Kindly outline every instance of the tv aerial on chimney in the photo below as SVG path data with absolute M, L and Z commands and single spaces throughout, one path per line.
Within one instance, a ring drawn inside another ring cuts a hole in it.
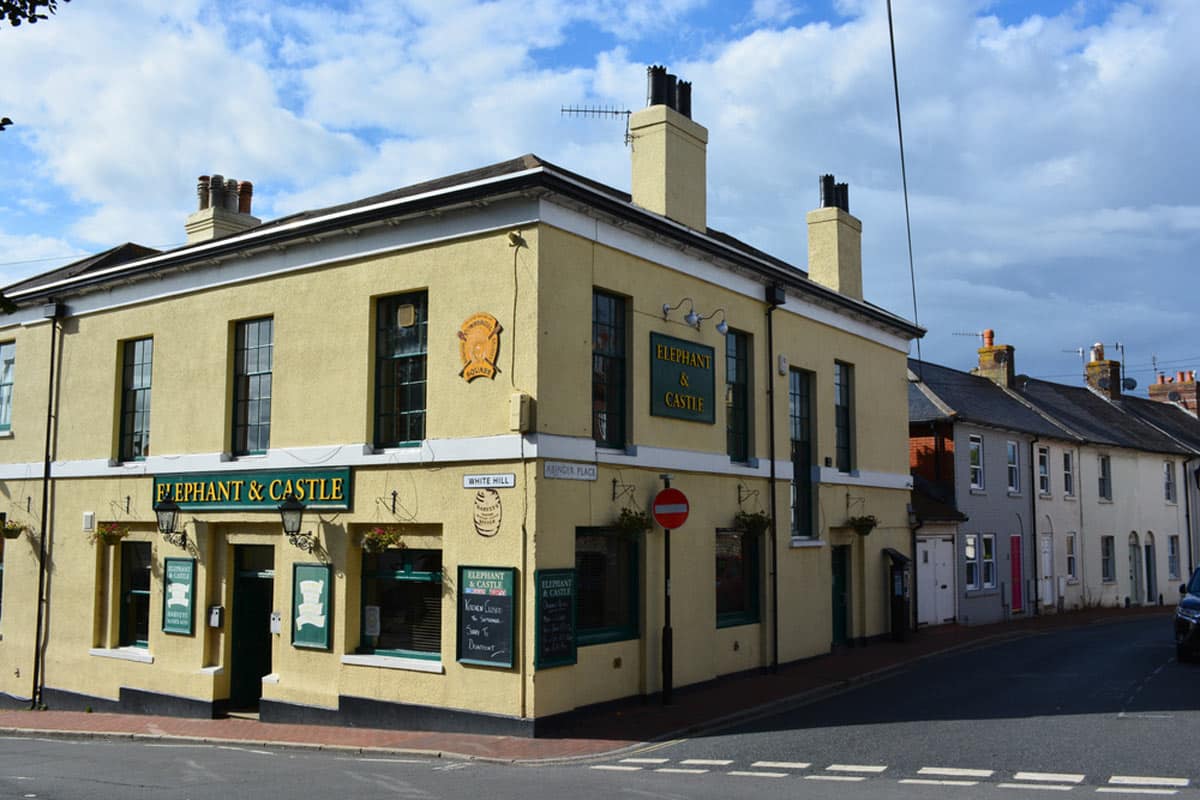
M 632 111 L 613 108 L 605 106 L 561 106 L 560 111 L 560 116 L 571 116 L 591 118 L 624 118 L 625 123 L 624 142 L 627 147 L 632 140 L 629 127 L 629 121 Z

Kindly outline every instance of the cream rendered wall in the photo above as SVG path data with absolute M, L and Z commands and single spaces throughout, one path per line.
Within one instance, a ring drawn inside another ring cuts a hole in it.
M 1068 442 L 1053 440 L 1040 440 L 1033 445 L 1032 462 L 1034 466 L 1033 488 L 1036 493 L 1037 566 L 1040 577 L 1041 563 L 1041 535 L 1051 534 L 1053 549 L 1053 597 L 1038 597 L 1044 609 L 1053 610 L 1057 608 L 1060 577 L 1065 579 L 1062 596 L 1064 610 L 1072 610 L 1082 607 L 1084 594 L 1084 577 L 1090 566 L 1082 554 L 1081 503 L 1080 451 L 1076 446 Z M 1037 460 L 1037 447 L 1048 447 L 1050 490 L 1049 494 L 1041 494 L 1038 487 Z M 1076 580 L 1069 579 L 1067 569 L 1067 535 L 1070 531 L 1076 533 Z M 1073 454 L 1074 495 L 1066 496 L 1063 466 L 1063 455 L 1066 451 Z

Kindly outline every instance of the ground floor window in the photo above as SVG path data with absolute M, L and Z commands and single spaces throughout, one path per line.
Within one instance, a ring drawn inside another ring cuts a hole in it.
M 638 553 L 637 538 L 614 529 L 589 527 L 576 529 L 575 556 L 577 583 L 576 614 L 578 643 L 583 645 L 637 638 L 639 632 L 638 619 Z
M 1115 582 L 1116 578 L 1115 563 L 1115 545 L 1113 536 L 1101 536 L 1102 578 L 1103 582 Z
M 363 624 L 360 651 L 381 655 L 441 659 L 442 597 L 442 551 L 430 549 L 392 549 L 376 553 L 364 553 L 362 577 Z
M 1180 575 L 1180 537 L 1177 535 L 1172 535 L 1168 537 L 1168 566 L 1169 578 L 1174 579 L 1179 579 Z
M 1076 534 L 1073 532 L 1069 532 L 1066 537 L 1067 576 L 1072 580 L 1078 580 L 1077 566 L 1076 545 Z
M 981 588 L 978 555 L 978 534 L 966 534 L 964 538 L 963 554 L 966 573 L 965 587 L 969 590 L 977 590 Z
M 964 539 L 963 555 L 966 571 L 966 590 L 993 589 L 996 585 L 995 534 L 965 534 Z
M 716 534 L 716 601 L 717 627 L 724 627 L 759 622 L 759 547 L 757 535 L 739 529 L 717 529 Z
M 151 566 L 151 544 L 147 542 L 122 542 L 120 546 L 121 568 L 120 599 L 121 604 L 119 642 L 121 646 L 148 648 L 149 630 Z

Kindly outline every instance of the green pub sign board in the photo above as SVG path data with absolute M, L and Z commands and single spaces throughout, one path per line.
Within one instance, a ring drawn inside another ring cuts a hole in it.
M 650 346 L 651 380 L 651 415 L 715 424 L 715 348 L 651 332 Z
M 327 650 L 330 646 L 329 622 L 332 618 L 330 604 L 331 565 L 326 564 L 293 564 L 292 643 L 295 647 Z
M 515 568 L 459 566 L 458 575 L 458 659 L 460 663 L 506 668 L 511 668 L 514 663 L 515 621 Z
M 194 510 L 251 509 L 275 510 L 288 494 L 309 508 L 335 510 L 350 510 L 350 468 L 240 472 L 225 472 L 205 474 L 156 475 L 154 483 L 154 504 L 170 499 L 182 508 Z
M 535 669 L 541 669 L 577 663 L 575 629 L 576 582 L 574 568 L 539 570 L 535 574 L 536 597 L 535 634 Z
M 162 628 L 164 632 L 177 634 L 192 635 L 194 631 L 195 583 L 196 560 L 184 558 L 166 558 L 164 568 L 163 619 Z

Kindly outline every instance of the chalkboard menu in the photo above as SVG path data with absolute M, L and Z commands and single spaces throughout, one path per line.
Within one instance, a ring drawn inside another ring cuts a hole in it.
M 163 622 L 163 632 L 189 635 L 193 635 L 195 574 L 196 564 L 195 559 L 167 558 L 164 565 Z
M 459 663 L 509 668 L 514 665 L 515 568 L 479 567 L 459 566 L 458 573 L 458 658 Z
M 575 635 L 575 569 L 562 569 L 540 570 L 535 573 L 536 618 L 535 668 L 539 669 L 573 664 L 577 662 Z

